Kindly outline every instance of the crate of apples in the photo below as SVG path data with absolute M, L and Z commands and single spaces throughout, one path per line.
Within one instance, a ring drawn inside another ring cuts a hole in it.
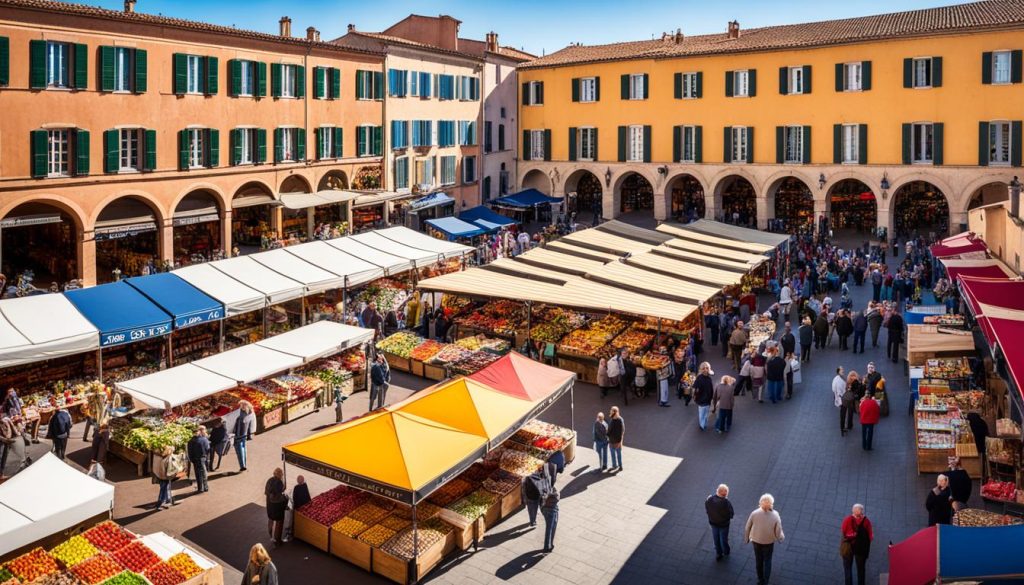
M 114 552 L 128 545 L 134 540 L 133 536 L 125 531 L 122 527 L 111 521 L 105 521 L 84 532 L 83 536 L 98 549 L 108 552 Z
M 179 585 L 187 580 L 184 576 L 165 562 L 160 562 L 146 570 L 143 574 L 153 585 Z
M 9 571 L 15 576 L 24 581 L 33 581 L 39 578 L 50 574 L 59 572 L 59 568 L 53 557 L 48 554 L 41 548 L 37 548 L 13 560 L 6 565 Z
M 96 585 L 122 572 L 125 569 L 107 555 L 101 553 L 71 568 L 71 572 L 83 581 L 91 585 Z
M 66 567 L 72 567 L 96 555 L 100 551 L 81 535 L 77 535 L 62 543 L 50 551 L 51 556 L 62 563 Z
M 124 567 L 137 573 L 140 573 L 161 561 L 160 557 L 148 547 L 140 541 L 135 541 L 130 544 L 122 548 L 111 555 L 115 560 Z
M 185 551 L 174 555 L 167 560 L 167 564 L 189 579 L 203 572 L 202 570 Z

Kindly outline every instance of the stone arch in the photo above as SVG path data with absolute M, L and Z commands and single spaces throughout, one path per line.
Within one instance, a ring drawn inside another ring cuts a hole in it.
M 153 198 L 143 193 L 131 191 L 108 197 L 95 211 L 92 221 L 93 238 L 95 242 L 95 262 L 97 283 L 109 282 L 121 278 L 141 275 L 158 267 L 161 263 L 172 258 L 173 250 L 168 250 L 165 238 L 164 222 L 169 216 Z M 152 224 L 145 220 L 148 213 L 154 218 Z
M 963 190 L 965 201 L 964 211 L 969 210 L 982 205 L 986 205 L 1007 200 L 1009 196 L 1008 188 L 1010 183 L 1016 175 L 1012 170 L 995 174 L 987 174 L 976 179 L 967 184 Z M 1001 193 L 995 194 L 985 193 L 989 188 L 997 185 L 1001 187 Z M 978 195 L 982 195 L 979 201 L 975 202 Z
M 919 171 L 897 176 L 895 179 L 890 179 L 890 187 L 889 191 L 890 195 L 887 199 L 888 203 L 888 210 L 893 210 L 894 203 L 896 193 L 903 187 L 910 183 L 917 181 L 923 181 L 931 184 L 944 194 L 951 211 L 957 207 L 953 205 L 952 194 L 955 193 L 954 189 L 942 178 L 938 174 Z M 966 209 L 966 204 L 962 207 Z
M 567 172 L 562 187 L 561 194 L 568 198 L 573 193 L 576 197 L 571 197 L 569 203 L 569 209 L 578 213 L 589 213 L 594 211 L 595 205 L 600 206 L 603 201 L 606 189 L 602 180 L 594 169 L 587 167 L 581 167 Z
M 282 180 L 279 191 L 281 193 L 309 193 L 313 192 L 310 182 L 304 175 L 298 174 L 292 174 Z
M 823 189 L 820 190 L 826 203 L 829 201 L 829 195 L 835 186 L 841 182 L 850 179 L 854 179 L 859 181 L 868 187 L 877 200 L 880 200 L 880 195 L 879 188 L 880 178 L 858 170 L 846 169 L 829 175 Z
M 230 197 L 219 187 L 211 183 L 202 182 L 190 185 L 185 189 L 181 190 L 172 201 L 169 207 L 169 211 L 172 216 L 179 205 L 185 197 L 197 191 L 206 191 L 212 194 L 216 199 L 218 207 L 222 210 L 230 207 Z
M 332 169 L 323 174 L 318 181 L 317 191 L 336 190 L 344 190 L 348 189 L 350 184 L 348 176 L 344 171 L 336 169 Z
M 539 169 L 532 169 L 524 174 L 520 186 L 521 190 L 531 189 L 536 189 L 541 192 L 548 195 L 552 194 L 552 182 L 549 176 Z
M 897 236 L 919 233 L 924 230 L 934 231 L 941 236 L 947 234 L 952 226 L 952 206 L 948 195 L 936 183 L 923 179 L 908 181 L 901 181 L 893 191 L 890 204 L 892 209 L 895 232 Z
M 737 207 L 742 207 L 740 221 L 745 213 L 748 217 L 747 225 L 757 225 L 758 191 L 758 185 L 751 174 L 745 171 L 725 174 L 715 180 L 713 195 L 716 209 L 723 219 L 731 222 L 731 214 Z M 737 192 L 733 194 L 734 187 Z M 729 217 L 725 217 L 728 213 Z
M 69 215 L 73 221 L 76 229 L 80 232 L 85 229 L 87 222 L 87 215 L 77 202 L 65 197 L 59 195 L 46 194 L 42 195 L 30 195 L 20 198 L 12 200 L 0 207 L 0 220 L 6 217 L 19 206 L 29 203 L 37 203 L 52 206 Z
M 250 178 L 243 181 L 235 188 L 231 192 L 231 200 L 233 200 L 243 193 L 249 193 L 257 191 L 263 191 L 263 193 L 273 199 L 279 198 L 273 187 L 264 180 L 256 178 Z
M 841 179 L 827 184 L 825 205 L 826 213 L 833 230 L 852 229 L 858 232 L 870 231 L 874 229 L 878 223 L 880 200 L 872 185 L 855 174 L 851 174 Z
M 780 226 L 784 231 L 793 233 L 810 228 L 813 229 L 815 196 L 814 191 L 807 179 L 799 173 L 778 172 L 763 183 L 766 187 L 764 192 L 765 208 L 773 219 L 779 220 Z
M 172 210 L 172 253 L 176 266 L 184 266 L 197 262 L 205 261 L 215 257 L 224 248 L 223 233 L 223 221 L 228 218 L 224 213 L 226 207 L 221 194 L 207 186 L 193 189 L 177 200 Z
M 627 207 L 630 212 L 647 209 L 654 210 L 654 186 L 656 182 L 645 172 L 630 169 L 620 173 L 613 183 L 614 208 L 615 214 L 626 213 Z M 624 191 L 626 196 L 624 200 Z
M 87 224 L 87 230 L 92 230 L 101 214 L 110 204 L 119 199 L 129 197 L 142 201 L 151 208 L 155 215 L 157 226 L 162 226 L 166 218 L 171 215 L 163 206 L 157 198 L 150 194 L 145 192 L 134 190 L 124 190 L 105 197 L 94 209 Z
M 277 199 L 272 189 L 262 180 L 254 179 L 241 184 L 233 193 L 231 203 L 232 212 L 231 219 L 231 242 L 233 248 L 238 248 L 240 252 L 246 253 L 258 250 L 261 244 L 264 232 L 270 232 L 276 229 L 273 209 L 270 204 Z
M 666 178 L 663 196 L 666 204 L 666 216 L 671 219 L 686 219 L 692 207 L 697 219 L 704 218 L 706 214 L 708 187 L 704 179 L 695 172 L 685 171 L 679 171 Z
M 84 223 L 81 211 L 73 202 L 62 201 L 58 198 L 30 196 L 12 202 L 4 206 L 0 219 L 21 220 L 0 231 L 1 241 L 0 270 L 12 284 L 20 275 L 30 271 L 34 274 L 33 286 L 44 289 L 53 284 L 61 285 L 82 276 L 82 232 Z

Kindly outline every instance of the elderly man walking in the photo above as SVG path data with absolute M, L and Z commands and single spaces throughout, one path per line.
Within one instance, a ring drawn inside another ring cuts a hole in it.
M 782 528 L 780 515 L 774 509 L 774 499 L 772 495 L 766 493 L 759 499 L 759 507 L 752 512 L 748 518 L 745 529 L 745 543 L 752 543 L 754 548 L 758 585 L 766 585 L 770 579 L 773 550 L 775 542 L 782 542 L 785 538 Z
M 744 321 L 737 321 L 728 341 L 735 370 L 740 370 L 742 352 L 748 341 L 748 335 L 744 328 Z
M 731 553 L 728 539 L 730 522 L 734 515 L 734 508 L 728 499 L 729 487 L 725 484 L 720 484 L 717 488 L 716 493 L 709 496 L 705 502 L 706 511 L 712 531 L 713 540 L 716 552 L 716 560 L 720 560 Z

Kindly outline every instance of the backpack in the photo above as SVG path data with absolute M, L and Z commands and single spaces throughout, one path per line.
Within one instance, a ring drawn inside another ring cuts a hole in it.
M 172 478 L 184 472 L 185 468 L 180 454 L 175 453 L 167 457 L 167 474 L 168 478 Z
M 544 473 L 545 479 L 542 486 L 540 501 L 541 506 L 547 508 L 552 508 L 557 506 L 560 498 L 560 495 L 548 473 L 546 468 Z
M 607 374 L 610 379 L 619 377 L 622 373 L 620 370 L 620 365 L 619 358 L 615 358 L 609 359 L 606 365 Z

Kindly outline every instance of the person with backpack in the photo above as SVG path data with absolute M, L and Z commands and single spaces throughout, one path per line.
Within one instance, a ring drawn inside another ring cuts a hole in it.
M 65 459 L 66 448 L 72 425 L 72 419 L 70 414 L 66 408 L 60 408 L 51 418 L 48 424 L 47 431 L 47 437 L 52 441 L 53 445 L 52 449 L 56 456 L 63 460 Z
M 844 567 L 845 585 L 853 585 L 853 565 L 856 560 L 858 580 L 858 585 L 866 585 L 866 564 L 873 538 L 873 531 L 871 523 L 866 516 L 864 506 L 858 503 L 853 505 L 851 514 L 844 519 L 841 525 L 842 538 L 840 548 L 840 554 Z
M 158 500 L 153 509 L 158 510 L 174 505 L 171 483 L 183 470 L 183 466 L 181 462 L 174 454 L 174 448 L 170 445 L 168 445 L 161 451 L 159 460 L 154 460 L 153 473 L 158 481 L 159 487 L 159 491 Z
M 544 464 L 542 468 L 544 479 L 540 502 L 540 510 L 545 522 L 544 552 L 551 552 L 554 547 L 554 540 L 558 521 L 559 503 L 560 495 L 555 485 L 555 479 L 557 471 L 554 465 L 549 462 Z

